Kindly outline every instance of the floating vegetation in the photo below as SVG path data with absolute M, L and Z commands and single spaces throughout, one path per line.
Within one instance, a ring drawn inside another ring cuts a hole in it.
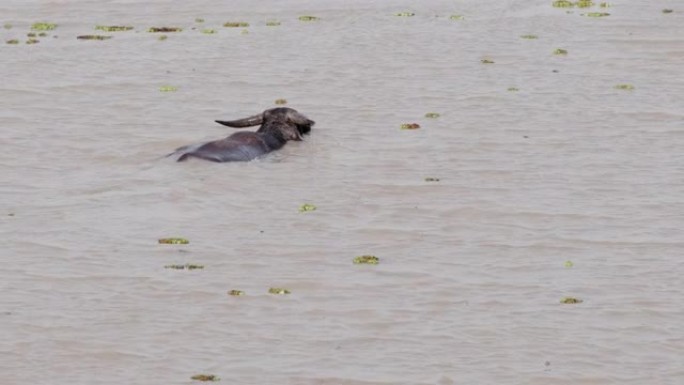
M 567 50 L 558 48 L 559 49 L 554 50 L 553 53 L 555 55 L 567 55 L 568 53 L 568 51 Z
M 275 102 L 276 105 L 282 105 L 287 104 L 287 101 L 288 100 L 280 98 L 282 99 L 276 99 Z
M 58 24 L 43 22 L 40 22 L 32 24 L 31 29 L 31 30 L 40 31 L 48 31 L 56 29 L 57 25 Z
M 403 130 L 412 130 L 419 129 L 420 127 L 420 125 L 416 123 L 403 123 L 405 124 L 401 124 L 400 128 Z
M 611 4 L 606 2 L 601 2 L 599 6 L 602 8 L 608 8 L 612 6 Z
M 571 261 L 569 260 L 565 262 L 564 265 L 565 268 L 572 268 L 574 265 L 575 264 Z
M 266 22 L 266 26 L 280 26 L 281 24 L 281 22 L 280 21 L 272 20 Z
M 226 294 L 233 296 L 241 296 L 245 295 L 245 292 L 240 290 L 237 290 L 233 289 L 235 290 L 231 290 Z
M 36 44 L 40 42 L 38 39 L 31 38 L 26 41 L 26 44 Z
M 425 116 L 426 118 L 435 119 L 440 117 L 440 114 L 438 113 L 433 112 L 429 112 L 425 114 Z
M 19 40 L 17 39 L 10 39 L 12 40 L 8 40 L 7 39 L 6 44 L 12 44 L 14 45 L 19 44 Z
M 191 377 L 192 380 L 207 382 L 211 381 L 214 382 L 216 381 L 220 381 L 220 378 L 215 375 L 199 374 Z
M 6 23 L 2 26 L 6 29 L 10 29 L 12 28 L 12 24 L 8 23 Z
M 158 240 L 159 245 L 160 244 L 189 244 L 189 240 L 188 240 L 184 238 L 162 238 Z
M 168 36 L 166 35 L 160 35 L 158 38 L 159 41 L 164 41 L 168 39 Z
M 552 5 L 553 7 L 564 8 L 569 8 L 574 7 L 574 3 L 570 1 L 564 0 L 556 0 L 558 1 L 553 1 Z
M 635 88 L 633 85 L 629 84 L 619 84 L 613 87 L 616 89 L 623 90 L 634 90 Z
M 268 290 L 268 293 L 272 294 L 281 295 L 291 294 L 290 290 L 283 288 L 277 288 L 273 287 Z
M 177 264 L 173 264 L 171 265 L 167 265 L 163 267 L 167 269 L 184 270 L 189 270 L 204 269 L 204 265 L 190 264 L 183 264 L 185 265 Z
M 160 92 L 176 92 L 178 89 L 178 87 L 166 85 L 167 86 L 161 86 L 159 89 Z
M 579 8 L 588 8 L 594 6 L 595 4 L 593 1 L 589 0 L 580 0 L 575 3 L 575 5 Z
M 147 32 L 154 33 L 167 33 L 178 32 L 182 32 L 183 29 L 178 27 L 150 27 Z
M 247 29 L 244 29 L 239 33 L 243 35 L 249 34 L 249 31 Z
M 80 35 L 76 37 L 79 40 L 105 40 L 113 38 L 111 37 L 113 36 L 97 35 Z
M 354 258 L 353 263 L 356 264 L 368 264 L 375 265 L 379 264 L 379 258 L 375 256 L 371 255 L 364 255 L 362 256 L 358 256 Z
M 201 33 L 206 34 L 216 34 L 217 32 L 217 30 L 213 29 L 203 29 L 202 28 Z
M 560 303 L 565 304 L 578 304 L 583 302 L 583 300 L 578 298 L 572 297 L 565 297 L 560 300 Z
M 425 182 L 439 182 L 440 180 L 439 178 L 431 177 L 427 177 L 423 180 L 425 180 Z
M 520 38 L 525 39 L 530 39 L 530 40 L 534 39 L 538 39 L 538 36 L 536 35 L 529 34 L 527 35 L 521 35 Z
M 481 62 L 483 64 L 494 64 L 494 61 L 493 61 L 489 59 L 482 59 Z
M 299 19 L 301 21 L 318 21 L 319 19 L 318 17 L 314 16 L 306 15 L 302 15 L 304 16 L 299 16 L 298 20 Z
M 462 15 L 454 14 L 449 17 L 450 20 L 463 20 L 464 18 L 464 16 Z
M 309 212 L 314 211 L 318 208 L 315 205 L 307 203 L 305 203 L 299 207 L 299 212 Z
M 43 32 L 41 32 L 37 35 L 40 37 L 47 37 L 47 33 Z
M 519 91 L 519 89 L 515 87 L 510 87 L 506 90 L 510 92 L 515 92 Z
M 415 13 L 411 12 L 398 12 L 400 13 L 395 13 L 394 16 L 403 17 L 410 17 L 415 16 Z
M 233 28 L 242 27 L 242 28 L 249 27 L 249 23 L 245 22 L 227 22 L 222 25 L 225 27 L 229 27 Z
M 610 13 L 602 12 L 588 12 L 590 13 L 582 14 L 583 16 L 599 18 L 600 17 L 605 17 L 610 16 Z
M 667 14 L 675 12 L 671 9 L 663 9 L 662 12 L 663 14 Z
M 134 27 L 130 26 L 119 26 L 113 25 L 115 26 L 96 25 L 94 30 L 101 30 L 107 32 L 115 32 L 126 31 L 134 29 Z
M 36 33 L 32 32 L 28 33 L 27 32 L 27 37 L 36 37 Z
M 203 23 L 206 21 L 202 18 L 195 18 L 195 22 L 198 23 Z

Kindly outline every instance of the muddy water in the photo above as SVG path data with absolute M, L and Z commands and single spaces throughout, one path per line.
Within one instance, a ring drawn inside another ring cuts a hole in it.
M 610 9 L 555 9 L 549 1 L 429 1 L 412 5 L 387 1 L 319 2 L 289 0 L 269 5 L 254 2 L 2 1 L 0 15 L 13 28 L 0 30 L 1 211 L 0 380 L 1 384 L 189 384 L 196 373 L 215 374 L 231 384 L 684 384 L 683 282 L 684 176 L 684 3 L 680 1 L 618 1 Z M 177 163 L 162 157 L 176 147 L 227 135 L 232 130 L 211 121 L 244 117 L 272 106 L 279 97 L 317 122 L 310 137 L 264 159 L 241 164 Z M 92 34 L 94 24 L 134 25 L 106 41 L 77 41 L 76 35 Z M 36 45 L 23 44 L 31 23 L 44 20 L 60 24 Z M 179 26 L 185 29 L 161 41 L 145 30 L 152 26 Z M 380 257 L 379 266 L 354 266 L 351 259 L 365 253 Z M 158 237 L 186 236 L 189 246 L 157 245 Z M 167 264 L 202 263 L 204 270 L 178 271 L 164 268 Z M 248 30 L 220 27 L 225 21 L 248 21 Z M 267 295 L 268 287 L 287 287 L 289 296 Z M 585 300 L 579 305 L 560 305 L 566 295 Z M 401 123 L 420 123 L 420 130 L 401 131 Z M 602 19 L 579 15 L 589 11 L 611 13 Z M 301 214 L 302 203 L 314 203 L 319 210 Z M 299 15 L 318 15 L 319 22 L 299 22 Z M 231 288 L 246 291 L 244 298 L 226 295 Z M 417 15 L 403 18 L 391 15 L 409 9 Z M 634 91 L 614 89 L 616 84 L 633 84 Z M 282 21 L 279 27 L 264 26 L 271 18 Z M 567 56 L 552 55 L 557 47 L 568 50 Z M 201 34 L 202 28 L 217 28 L 218 34 Z M 177 92 L 159 92 L 166 85 L 178 87 Z M 3 43 L 13 37 L 23 41 L 16 46 Z M 441 113 L 438 119 L 424 118 L 426 112 Z M 465 20 L 449 20 L 451 14 L 464 14 Z

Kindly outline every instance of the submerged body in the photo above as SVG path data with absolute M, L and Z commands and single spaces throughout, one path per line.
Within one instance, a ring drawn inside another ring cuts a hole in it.
M 215 121 L 226 126 L 238 128 L 260 125 L 262 126 L 255 132 L 241 132 L 235 133 L 223 139 L 192 145 L 181 147 L 168 156 L 177 155 L 177 161 L 183 161 L 191 157 L 217 162 L 248 161 L 256 158 L 283 147 L 287 141 L 292 140 L 301 141 L 303 135 L 309 133 L 314 122 L 291 108 L 275 108 L 267 110 L 260 114 L 247 118 L 234 121 Z

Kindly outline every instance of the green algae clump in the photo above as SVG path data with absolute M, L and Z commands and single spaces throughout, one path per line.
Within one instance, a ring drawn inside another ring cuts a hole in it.
M 6 23 L 2 26 L 6 29 L 10 29 L 12 28 L 12 24 L 8 23 Z
M 582 15 L 584 15 L 584 16 L 597 18 L 610 16 L 610 13 L 602 12 L 590 12 Z
M 606 2 L 601 2 L 599 6 L 602 8 L 608 8 L 612 6 L 611 4 Z
M 79 40 L 105 40 L 113 38 L 111 37 L 113 36 L 97 35 L 80 35 L 76 37 Z
M 212 381 L 210 382 L 220 381 L 220 378 L 215 375 L 199 374 L 191 377 L 192 380 L 199 381 L 207 382 Z
M 410 17 L 415 16 L 415 13 L 411 12 L 397 12 L 399 13 L 395 13 L 394 16 L 403 17 Z
M 204 269 L 204 265 L 190 264 L 183 264 L 185 265 L 179 264 L 174 264 L 170 265 L 166 265 L 163 267 L 167 269 L 184 270 L 189 270 Z
M 195 22 L 198 23 L 204 23 L 205 20 L 202 18 L 195 18 Z
M 276 99 L 275 102 L 276 105 L 282 105 L 287 104 L 287 100 L 285 99 Z
M 613 87 L 616 89 L 623 90 L 634 90 L 635 88 L 633 85 L 629 84 L 619 84 Z
M 431 177 L 427 177 L 423 179 L 426 181 L 424 182 L 439 182 L 440 180 L 439 178 Z
M 510 87 L 506 90 L 510 92 L 515 92 L 519 91 L 519 89 L 515 87 Z
M 160 92 L 175 92 L 179 89 L 178 88 L 174 86 L 167 85 L 165 86 L 161 86 L 159 89 Z
M 519 37 L 523 39 L 527 39 L 531 40 L 534 39 L 538 39 L 538 36 L 536 35 L 529 34 L 527 35 L 522 35 Z
M 456 20 L 454 21 L 463 20 L 464 18 L 464 16 L 462 15 L 454 14 L 449 17 L 450 20 Z
M 575 3 L 575 5 L 579 8 L 588 8 L 594 6 L 595 4 L 593 1 L 589 0 L 580 0 Z
M 132 30 L 135 27 L 129 26 L 119 26 L 113 25 L 115 26 L 96 25 L 94 30 L 101 30 L 107 32 L 116 32 Z
M 561 305 L 562 304 L 578 304 L 583 302 L 583 300 L 578 298 L 572 297 L 565 297 L 560 300 Z
M 284 288 L 280 288 L 272 287 L 273 288 L 269 288 L 268 293 L 278 295 L 284 295 L 292 293 L 290 291 L 290 290 Z
M 36 37 L 36 33 L 32 32 L 28 33 L 27 32 L 27 37 Z
M 662 12 L 663 14 L 667 14 L 675 12 L 671 9 L 663 9 Z
M 50 31 L 56 29 L 57 25 L 58 24 L 43 22 L 39 22 L 32 24 L 31 29 L 31 30 L 40 31 Z
M 482 59 L 481 62 L 483 64 L 494 64 L 495 62 L 493 60 L 487 59 Z
M 371 255 L 361 255 L 363 256 L 358 256 L 354 258 L 353 263 L 356 264 L 365 264 L 378 265 L 379 263 L 379 258 L 375 256 Z
M 8 40 L 7 39 L 6 44 L 10 44 L 14 45 L 19 44 L 19 40 L 17 39 L 10 39 L 12 40 Z
M 272 20 L 266 22 L 266 26 L 280 26 L 281 24 L 282 23 L 280 21 Z
M 304 16 L 299 16 L 298 20 L 299 19 L 301 21 L 318 21 L 319 19 L 318 17 L 314 16 L 306 15 L 302 15 Z
M 178 27 L 150 27 L 147 32 L 154 33 L 165 33 L 178 32 L 182 32 L 183 29 Z
M 403 130 L 413 130 L 421 128 L 419 127 L 421 126 L 417 123 L 403 123 L 405 124 L 401 124 L 400 128 Z
M 574 3 L 570 1 L 564 0 L 556 0 L 558 1 L 554 1 L 552 4 L 553 7 L 564 8 L 570 8 L 574 7 Z
M 575 264 L 571 261 L 569 260 L 565 262 L 564 265 L 565 268 L 572 268 L 574 265 Z
M 40 42 L 38 39 L 30 38 L 24 43 L 31 45 L 32 44 L 36 44 Z
M 234 290 L 236 289 L 228 291 L 228 295 L 235 296 L 241 296 L 245 295 L 245 292 L 240 290 Z
M 41 32 L 37 35 L 40 37 L 46 37 L 48 36 L 47 33 L 43 32 Z
M 225 27 L 229 27 L 233 28 L 242 27 L 242 28 L 249 27 L 249 23 L 245 22 L 227 22 L 222 25 Z
M 175 238 L 162 238 L 158 240 L 159 245 L 160 244 L 189 244 L 189 240 L 188 240 L 184 238 L 179 238 L 173 237 Z
M 160 35 L 158 38 L 159 41 L 164 41 L 168 39 L 168 36 L 166 35 Z
M 435 119 L 440 117 L 440 114 L 438 113 L 433 112 L 429 112 L 425 114 L 425 118 Z
M 201 33 L 206 34 L 216 34 L 217 32 L 217 30 L 213 29 L 205 29 L 201 30 Z
M 314 211 L 317 209 L 315 205 L 307 203 L 304 204 L 299 207 L 299 212 L 303 213 L 304 212 L 309 212 Z
M 553 53 L 555 55 L 567 55 L 568 53 L 568 51 L 567 50 L 558 48 L 559 49 L 554 50 Z

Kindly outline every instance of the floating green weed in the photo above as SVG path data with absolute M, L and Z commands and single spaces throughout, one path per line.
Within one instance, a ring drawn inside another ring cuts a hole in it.
M 162 238 L 158 240 L 159 245 L 160 244 L 189 244 L 189 240 L 188 240 L 184 238 Z
M 403 17 L 410 17 L 415 16 L 415 13 L 411 12 L 398 12 L 400 13 L 395 13 L 394 16 Z
M 182 32 L 183 29 L 178 27 L 150 27 L 147 32 L 154 33 L 165 33 Z
M 28 33 L 27 32 L 27 37 L 35 37 L 37 36 L 36 33 L 32 32 Z
M 463 20 L 464 18 L 464 16 L 462 15 L 454 14 L 449 17 L 450 20 L 456 20 L 454 21 Z
M 113 36 L 97 35 L 80 35 L 76 37 L 79 40 L 105 40 L 113 38 L 111 37 Z
M 574 3 L 570 1 L 564 0 L 556 0 L 558 1 L 553 1 L 552 5 L 553 7 L 564 8 L 569 8 L 574 7 Z
M 667 14 L 675 12 L 671 9 L 663 9 L 662 12 L 663 14 Z
M 280 26 L 281 24 L 281 22 L 280 21 L 272 20 L 266 22 L 266 26 Z
M 166 35 L 161 35 L 156 38 L 160 41 L 164 41 L 168 39 L 168 36 Z
M 307 203 L 305 203 L 299 207 L 299 212 L 309 212 L 314 211 L 318 208 L 315 205 Z
M 284 295 L 292 293 L 289 290 L 285 288 L 279 288 L 273 287 L 268 290 L 268 293 L 278 295 Z
M 568 51 L 564 49 L 559 48 L 553 51 L 554 56 L 555 55 L 567 55 L 568 53 Z
M 613 87 L 616 89 L 623 90 L 634 90 L 635 88 L 633 85 L 629 84 L 619 84 Z
M 538 36 L 536 35 L 529 34 L 527 35 L 521 35 L 520 37 L 523 39 L 527 39 L 531 40 L 534 39 L 538 39 Z
M 214 382 L 216 381 L 220 381 L 220 378 L 215 375 L 199 374 L 191 377 L 192 380 L 207 382 L 210 381 Z
M 175 92 L 179 89 L 178 88 L 174 86 L 167 85 L 165 86 L 161 86 L 159 89 L 160 92 Z
M 565 304 L 578 304 L 583 302 L 583 300 L 578 298 L 572 297 L 565 297 L 560 300 L 560 303 Z
M 304 16 L 299 16 L 299 18 L 297 18 L 301 21 L 318 21 L 319 19 L 318 17 L 314 16 L 306 15 L 302 15 Z
M 32 30 L 41 31 L 48 31 L 56 29 L 57 25 L 58 24 L 43 22 L 39 22 L 32 24 L 31 28 Z
M 224 27 L 228 27 L 232 28 L 243 27 L 241 28 L 249 27 L 249 23 L 245 22 L 227 22 L 223 24 Z
M 198 23 L 203 23 L 206 21 L 202 18 L 195 18 L 195 22 Z
M 107 32 L 115 32 L 126 31 L 134 29 L 134 27 L 130 26 L 120 26 L 114 25 L 110 26 L 100 25 L 96 25 L 94 30 L 101 30 Z
M 185 265 L 177 264 L 173 264 L 171 265 L 167 265 L 163 267 L 167 269 L 184 270 L 189 270 L 204 269 L 204 265 L 190 264 L 183 264 Z
M 580 0 L 575 3 L 575 5 L 579 8 L 588 8 L 594 6 L 595 4 L 593 1 L 589 0 Z
M 32 44 L 36 44 L 40 42 L 38 39 L 30 38 L 24 43 L 31 45 Z
M 440 117 L 440 114 L 435 112 L 429 112 L 425 114 L 425 116 L 426 118 L 435 119 Z
M 574 265 L 575 264 L 571 261 L 569 260 L 564 263 L 565 268 L 572 268 Z
M 493 60 L 487 59 L 482 59 L 481 62 L 483 64 L 494 64 L 495 62 Z
M 424 182 L 439 182 L 440 180 L 439 178 L 431 177 L 427 177 L 423 179 L 426 181 Z
M 6 23 L 2 26 L 6 29 L 11 29 L 13 27 L 12 24 L 8 23 Z
M 354 258 L 353 263 L 356 264 L 370 264 L 375 265 L 379 264 L 379 258 L 375 256 L 371 255 L 361 255 L 363 256 L 358 256 Z
M 241 296 L 245 295 L 245 292 L 240 290 L 230 290 L 229 292 L 228 290 L 228 295 L 235 296 Z
M 610 16 L 610 13 L 602 12 L 590 12 L 582 15 L 584 15 L 584 16 L 597 18 Z
M 40 37 L 47 37 L 47 33 L 43 32 L 41 32 L 37 35 Z
M 519 89 L 515 87 L 510 87 L 506 90 L 510 92 L 515 92 L 519 91 Z
M 280 98 L 282 99 L 276 99 L 275 102 L 276 105 L 282 105 L 287 104 L 287 101 L 288 100 Z
M 612 4 L 605 2 L 601 2 L 599 6 L 602 8 L 608 8 L 612 6 Z
M 206 34 L 216 34 L 217 32 L 217 30 L 213 29 L 203 29 L 202 28 L 201 33 Z
M 417 123 L 403 123 L 405 124 L 401 124 L 400 128 L 403 130 L 413 130 L 421 128 L 419 127 L 421 126 Z
M 19 40 L 17 39 L 10 39 L 12 40 L 8 40 L 7 39 L 6 44 L 10 44 L 14 45 L 19 44 Z

